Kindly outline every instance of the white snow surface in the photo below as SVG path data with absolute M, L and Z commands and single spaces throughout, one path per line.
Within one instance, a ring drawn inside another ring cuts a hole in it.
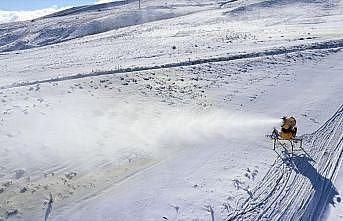
M 343 80 L 343 1 L 301 1 L 283 0 L 205 1 L 176 0 L 166 1 L 142 1 L 142 8 L 138 9 L 137 1 L 125 1 L 72 8 L 31 21 L 0 24 L 0 220 L 112 221 L 199 220 L 343 220 L 342 198 L 343 184 L 341 165 L 343 149 L 343 112 L 342 108 Z M 291 115 L 297 117 L 298 135 L 304 135 L 303 150 L 297 146 L 293 154 L 289 144 L 279 145 L 274 151 L 272 141 L 264 136 L 280 125 L 280 116 Z
M 148 1 L 144 2 L 145 8 L 138 9 L 136 1 L 129 0 L 127 1 L 117 1 L 103 4 L 74 7 L 45 16 L 27 21 L 10 23 L 4 24 L 0 24 L 1 35 L 0 42 L 0 51 L 10 51 L 42 46 L 49 45 L 81 37 L 119 29 L 120 28 L 181 16 L 209 8 L 213 4 L 188 1 L 169 1 L 160 5 L 161 2 Z

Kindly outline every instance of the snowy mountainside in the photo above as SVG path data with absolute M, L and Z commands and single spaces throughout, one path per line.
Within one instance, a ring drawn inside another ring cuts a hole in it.
M 98 12 L 103 11 L 110 10 L 117 6 L 122 6 L 128 3 L 130 3 L 135 0 L 128 0 L 126 1 L 117 1 L 99 4 L 92 5 L 78 6 L 77 6 L 70 8 L 44 16 L 41 18 L 40 19 L 56 17 L 66 16 L 75 14 L 90 13 L 98 11 Z
M 35 20 L 1 25 L 3 42 L 0 60 L 0 220 L 36 221 L 41 220 L 71 221 L 196 220 L 286 220 L 306 220 L 308 213 L 315 219 L 339 220 L 343 215 L 340 199 L 343 189 L 342 168 L 342 146 L 343 42 L 343 1 L 250 0 L 234 1 L 208 1 L 178 0 L 165 1 L 142 1 L 142 10 L 137 10 L 137 1 L 72 8 Z M 296 116 L 299 136 L 306 134 L 303 149 L 297 148 L 291 156 L 289 145 L 280 145 L 274 152 L 272 142 L 264 136 L 280 124 L 280 116 Z
M 320 43 L 324 41 L 341 40 L 343 35 L 341 27 L 342 19 L 342 1 L 337 2 L 328 8 L 324 2 L 304 4 L 294 2 L 291 4 L 263 7 L 257 10 L 245 11 L 235 15 L 228 13 L 236 8 L 250 6 L 249 1 L 240 2 L 236 1 L 220 8 L 205 10 L 180 17 L 143 24 L 136 26 L 132 26 L 72 40 L 59 44 L 36 48 L 29 51 L 25 50 L 5 53 L 0 56 L 0 67 L 4 71 L 0 73 L 2 85 L 11 84 L 23 81 L 31 81 L 75 75 L 101 71 L 108 71 L 123 68 L 142 67 L 173 63 L 178 63 L 202 59 L 231 56 L 240 53 L 258 52 L 262 53 L 269 48 L 281 52 L 286 48 L 297 46 L 302 49 L 303 45 Z M 14 57 L 18 61 L 15 63 L 7 62 Z M 61 18 L 62 24 L 69 21 Z M 203 10 L 209 6 L 201 6 Z M 256 5 L 256 0 L 251 2 Z M 313 11 L 318 11 L 316 15 Z
M 211 4 L 195 2 L 180 0 L 182 1 L 169 1 L 166 3 L 156 1 L 143 1 L 144 7 L 142 10 L 138 10 L 137 1 L 123 1 L 93 5 L 76 7 L 57 12 L 50 15 L 28 21 L 19 22 L 4 24 L 0 24 L 0 51 L 10 51 L 42 46 L 49 45 L 85 36 L 134 25 L 171 18 L 184 15 L 204 9 L 204 5 L 208 8 Z

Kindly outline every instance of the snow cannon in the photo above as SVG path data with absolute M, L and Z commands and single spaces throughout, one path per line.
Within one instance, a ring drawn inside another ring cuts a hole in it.
M 296 136 L 297 130 L 296 123 L 296 119 L 293 117 L 287 117 L 285 116 L 281 118 L 283 121 L 281 127 L 281 131 L 279 134 L 280 138 L 283 139 L 287 140 L 294 139 Z
M 295 143 L 301 142 L 299 146 L 302 150 L 302 137 L 298 137 L 296 136 L 297 132 L 296 121 L 295 117 L 291 116 L 285 116 L 281 118 L 282 120 L 281 128 L 280 132 L 276 129 L 274 128 L 271 135 L 266 135 L 266 136 L 271 138 L 274 142 L 274 151 L 275 149 L 277 144 L 279 144 L 283 146 L 281 141 L 285 141 L 290 143 L 292 148 L 292 154 L 294 147 Z

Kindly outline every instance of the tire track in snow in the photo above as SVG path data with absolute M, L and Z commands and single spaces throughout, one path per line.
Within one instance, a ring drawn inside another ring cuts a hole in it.
M 216 57 L 210 58 L 206 58 L 187 61 L 150 66 L 142 66 L 127 68 L 121 68 L 114 70 L 106 71 L 94 72 L 83 74 L 70 75 L 66 76 L 40 80 L 12 83 L 14 84 L 0 86 L 0 90 L 34 85 L 44 83 L 50 83 L 84 78 L 91 77 L 134 72 L 143 71 L 155 70 L 169 68 L 182 67 L 194 65 L 198 65 L 208 63 L 212 63 L 230 61 L 262 57 L 269 56 L 286 54 L 311 50 L 338 49 L 343 47 L 343 39 L 338 39 L 332 40 L 297 45 L 286 47 L 277 47 L 260 51 L 247 53 L 241 53 L 230 55 Z
M 343 104 L 339 109 L 325 124 L 312 134 L 305 135 L 303 146 L 308 153 L 296 150 L 294 154 L 289 153 L 287 149 L 282 147 L 281 152 L 265 176 L 252 191 L 252 196 L 247 198 L 244 202 L 236 205 L 236 209 L 229 214 L 226 220 L 320 220 L 322 216 L 329 204 L 335 204 L 335 197 L 339 194 L 333 184 L 341 164 L 343 153 Z

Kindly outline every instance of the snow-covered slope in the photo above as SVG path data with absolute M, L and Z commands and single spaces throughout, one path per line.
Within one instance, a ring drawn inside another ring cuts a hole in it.
M 259 196 L 257 197 L 250 197 L 241 201 L 237 201 L 237 206 L 233 201 L 226 205 L 236 207 L 236 210 L 229 211 L 229 215 L 227 220 L 258 220 L 262 219 L 301 220 L 322 220 L 329 205 L 337 205 L 340 201 L 339 193 L 333 183 L 333 181 L 337 175 L 342 158 L 342 152 L 343 144 L 342 140 L 343 122 L 343 106 L 341 106 L 335 114 L 320 128 L 315 132 L 304 137 L 307 150 L 301 151 L 294 155 L 285 148 L 280 151 L 279 156 L 263 179 L 254 189 L 250 191 L 251 196 Z
M 341 111 L 343 88 L 343 29 L 343 1 L 307 1 L 275 0 L 219 1 L 215 2 L 175 0 L 167 3 L 160 1 L 142 1 L 142 10 L 137 10 L 137 2 L 130 2 L 74 8 L 35 20 L 2 25 L 2 40 L 8 35 L 8 43 L 2 45 L 0 61 L 0 219 L 33 221 L 40 220 L 119 220 L 278 220 L 305 220 L 309 216 L 337 221 L 343 215 L 339 195 L 343 189 L 340 169 L 342 148 Z M 299 134 L 309 134 L 302 150 L 298 149 L 289 157 L 289 146 L 272 151 L 272 142 L 264 137 L 274 127 L 278 127 L 282 115 L 294 115 L 298 121 Z M 332 204 L 337 207 L 329 214 Z
M 123 185 L 119 184 L 93 198 L 70 208 L 65 206 L 56 212 L 55 220 L 102 220 L 109 216 L 116 220 L 163 220 L 163 216 L 171 220 L 211 220 L 210 207 L 214 210 L 214 220 L 276 220 L 281 216 L 286 220 L 307 220 L 305 211 L 312 211 L 318 205 L 321 210 L 331 204 L 340 205 L 337 201 L 337 192 L 322 192 L 321 188 L 327 185 L 329 181 L 321 181 L 320 177 L 325 177 L 332 182 L 329 190 L 334 190 L 332 173 L 323 163 L 330 163 L 332 171 L 338 170 L 336 163 L 340 163 L 340 158 L 336 158 L 341 152 L 342 131 L 334 125 L 328 129 L 322 130 L 329 137 L 334 136 L 333 142 L 339 146 L 329 145 L 324 138 L 315 142 L 324 142 L 326 146 L 304 142 L 304 150 L 297 149 L 293 157 L 278 155 L 283 149 L 272 150 L 272 142 L 264 137 L 276 123 L 277 117 L 282 114 L 291 114 L 298 117 L 300 134 L 311 133 L 335 113 L 341 102 L 340 98 L 342 93 L 342 75 L 337 74 L 342 68 L 341 62 L 342 52 L 318 60 L 315 54 L 300 54 L 263 59 L 238 64 L 238 68 L 251 67 L 245 72 L 234 75 L 235 64 L 229 63 L 204 65 L 198 68 L 211 73 L 223 73 L 206 92 L 205 105 L 209 102 L 212 106 L 209 110 L 217 110 L 224 105 L 225 116 L 216 113 L 206 117 L 186 119 L 180 128 L 189 128 L 188 123 L 195 126 L 188 129 L 186 134 L 192 142 L 181 143 L 183 147 L 177 157 L 164 161 L 157 166 L 141 172 L 125 181 Z M 329 198 L 318 201 L 317 197 L 326 193 L 333 193 Z M 298 60 L 300 56 L 306 60 L 289 64 L 285 59 Z M 326 151 L 330 151 L 328 158 L 319 158 Z M 312 94 L 318 88 L 326 88 L 319 94 Z M 180 142 L 178 134 L 170 133 L 172 137 Z M 305 199 L 309 200 L 301 204 L 291 202 Z M 314 157 L 315 161 L 308 162 L 306 157 Z M 314 173 L 312 168 L 317 168 L 320 172 Z M 332 99 L 330 105 L 326 104 L 328 99 Z M 285 96 L 284 91 L 293 91 Z M 167 147 L 174 147 L 171 141 Z M 321 213 L 313 214 L 316 218 Z M 284 98 L 290 95 L 292 99 Z M 244 215 L 231 215 L 236 213 Z M 326 75 L 320 75 L 325 71 Z
M 0 52 L 19 50 L 35 47 L 49 45 L 77 38 L 135 25 L 155 21 L 171 18 L 188 14 L 204 9 L 204 5 L 208 7 L 212 6 L 204 1 L 204 3 L 189 1 L 170 1 L 162 4 L 158 1 L 143 1 L 144 6 L 143 10 L 139 10 L 137 1 L 129 0 L 131 1 L 118 1 L 110 3 L 101 4 L 76 7 L 68 9 L 40 18 L 29 21 L 19 22 L 4 24 L 0 24 Z
M 229 56 L 237 53 L 258 52 L 262 53 L 267 49 L 277 50 L 281 53 L 290 46 L 300 46 L 328 40 L 340 40 L 342 35 L 341 23 L 342 19 L 342 2 L 337 3 L 325 8 L 325 3 L 310 3 L 300 6 L 296 3 L 288 5 L 275 6 L 275 10 L 267 7 L 250 12 L 242 13 L 238 16 L 234 16 L 228 13 L 229 8 L 208 10 L 176 18 L 148 23 L 138 26 L 133 26 L 73 40 L 58 44 L 29 50 L 17 51 L 0 55 L 0 79 L 2 86 L 20 81 L 28 81 L 46 79 L 102 71 L 114 70 L 120 68 L 131 68 L 137 66 L 151 66 L 172 63 L 176 63 L 208 58 Z M 320 11 L 324 15 L 318 16 L 312 10 Z M 7 62 L 15 57 L 16 62 Z M 240 7 L 235 4 L 231 7 L 235 8 Z M 253 12 L 255 15 L 247 16 Z

